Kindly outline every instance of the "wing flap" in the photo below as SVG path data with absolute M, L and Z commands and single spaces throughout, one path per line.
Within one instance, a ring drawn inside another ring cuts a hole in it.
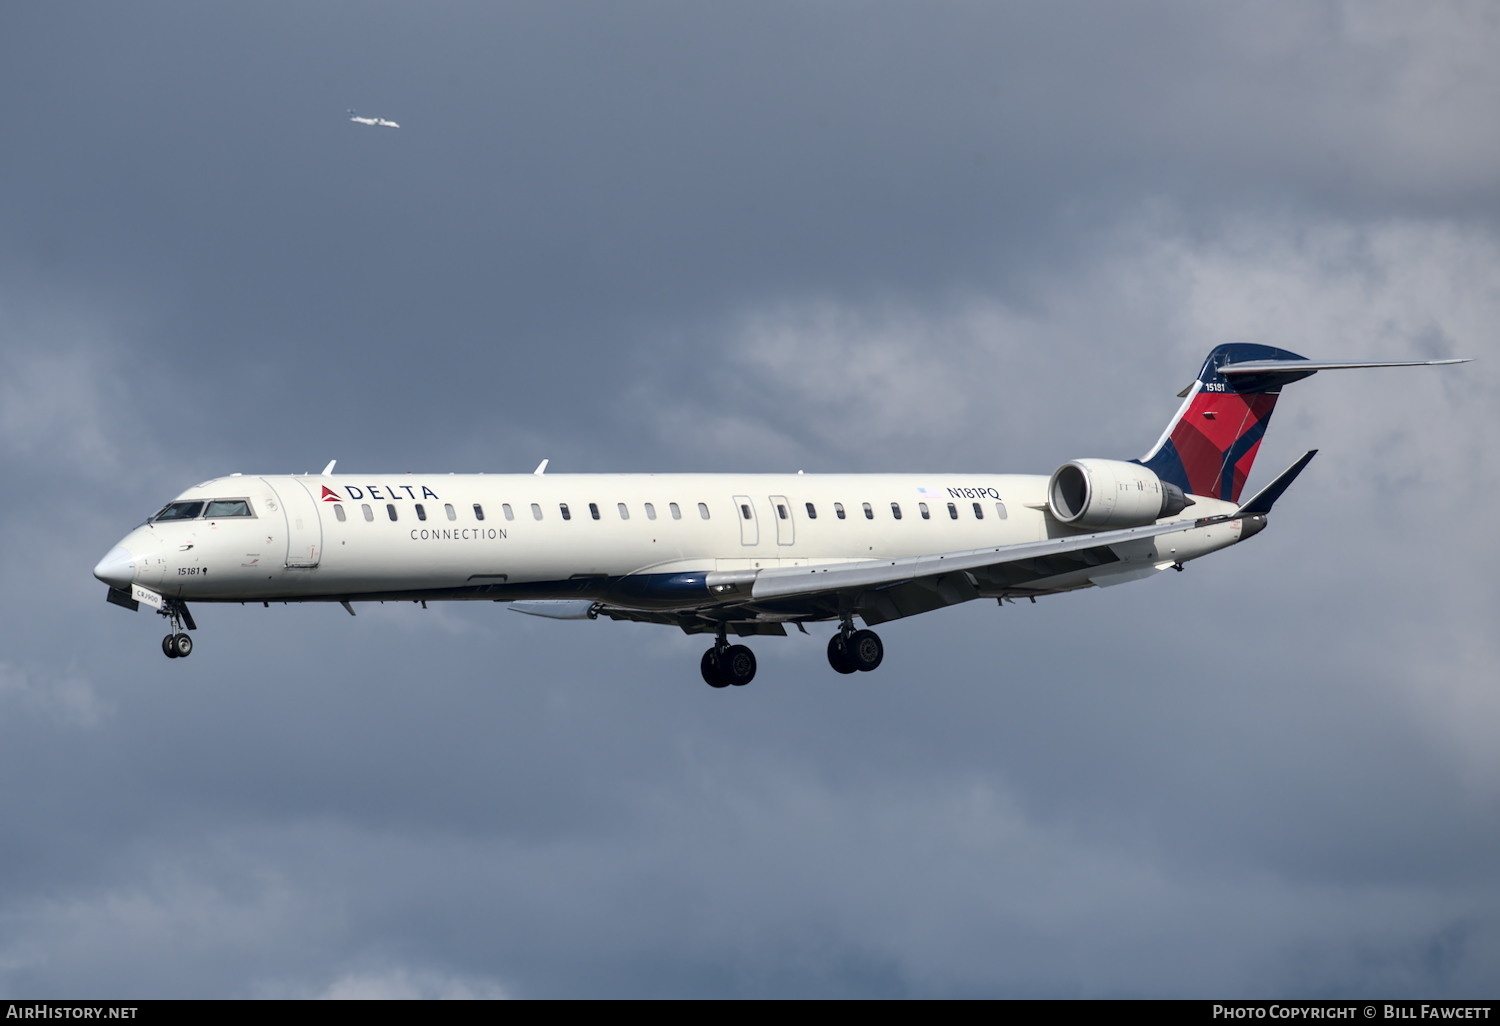
M 960 572 L 931 577 L 923 577 L 862 592 L 850 603 L 869 626 L 942 608 L 979 597 L 981 593 L 973 573 Z

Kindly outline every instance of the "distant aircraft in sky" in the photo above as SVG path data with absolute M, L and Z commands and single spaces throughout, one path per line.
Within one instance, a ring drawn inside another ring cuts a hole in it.
M 367 117 L 359 116 L 354 109 L 348 109 L 349 120 L 355 123 L 370 126 L 380 127 L 399 128 L 400 126 L 397 122 L 379 117 Z
M 1309 451 L 1246 502 L 1239 499 L 1282 386 L 1324 370 L 1449 364 L 1467 361 L 1315 362 L 1275 347 L 1237 342 L 1213 349 L 1157 444 L 1140 460 L 1076 459 L 1047 476 L 972 474 L 546 474 L 546 461 L 526 475 L 334 475 L 332 462 L 317 476 L 225 476 L 189 488 L 126 536 L 93 569 L 113 603 L 137 610 L 143 602 L 171 621 L 161 645 L 167 657 L 186 657 L 193 648 L 188 602 L 339 602 L 352 615 L 354 602 L 481 600 L 511 603 L 514 610 L 561 619 L 617 619 L 663 624 L 716 638 L 701 658 L 701 676 L 712 686 L 744 685 L 756 675 L 755 655 L 727 636 L 780 635 L 814 622 L 838 623 L 826 649 L 829 663 L 839 673 L 874 670 L 884 650 L 871 625 L 982 597 L 1004 602 L 1139 580 L 1248 539 L 1264 529 L 1272 506 L 1317 452 Z

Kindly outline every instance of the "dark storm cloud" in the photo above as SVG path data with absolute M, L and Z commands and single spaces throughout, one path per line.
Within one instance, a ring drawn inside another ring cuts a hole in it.
M 506 386 L 546 372 L 551 349 L 569 349 L 575 376 L 601 393 L 672 323 L 777 296 L 921 296 L 969 287 L 1025 304 L 1039 269 L 1076 266 L 1123 204 L 1159 196 L 1186 205 L 1195 224 L 1233 202 L 1345 206 L 1364 194 L 1384 215 L 1460 195 L 1494 206 L 1491 179 L 1471 173 L 1457 190 L 1448 181 L 1475 144 L 1463 125 L 1422 131 L 1425 178 L 1381 119 L 1386 92 L 1421 92 L 1387 69 L 1399 43 L 1358 31 L 1358 10 L 1292 7 L 1225 15 L 1191 6 L 1066 5 L 1043 19 L 1027 8 L 828 5 L 725 11 L 683 7 L 463 8 L 439 18 L 415 9 L 323 6 L 292 18 L 181 7 L 155 20 L 105 7 L 48 28 L 60 47 L 17 48 L 21 69 L 53 87 L 46 100 L 17 110 L 18 136 L 48 143 L 17 149 L 35 198 L 16 213 L 16 251 L 102 295 L 147 294 L 174 322 L 159 326 L 157 350 L 179 362 L 210 346 L 258 391 L 317 381 L 387 406 L 411 397 L 389 382 L 467 377 L 466 401 L 503 398 L 532 413 L 524 391 Z M 400 132 L 359 132 L 331 119 L 350 102 L 407 118 Z M 1444 89 L 1442 124 L 1456 105 Z M 111 106 L 101 82 L 122 92 Z
M 1322 375 L 1288 389 L 1255 470 L 1260 481 L 1315 444 L 1324 450 L 1253 544 L 1142 584 L 1003 609 L 976 604 L 884 626 L 888 657 L 878 674 L 837 680 L 822 662 L 823 635 L 762 640 L 755 687 L 725 696 L 696 681 L 701 641 L 644 626 L 539 622 L 490 606 L 199 610 L 200 646 L 190 662 L 162 660 L 152 618 L 106 606 L 87 569 L 131 525 L 182 487 L 219 473 L 342 470 L 609 470 L 1049 469 L 1076 455 L 1139 456 L 1211 344 L 1251 338 L 1325 358 L 1488 356 L 1500 306 L 1493 13 L 1486 6 L 1054 4 L 256 6 L 54 4 L 9 10 L 1 38 L 0 461 L 23 500 L 7 506 L 7 642 L 0 654 L 0 750 L 6 751 L 0 973 L 7 991 L 69 996 L 1058 995 L 1492 994 L 1499 947 L 1494 584 L 1484 556 L 1496 430 L 1491 366 Z M 402 122 L 394 132 L 347 124 L 347 106 Z

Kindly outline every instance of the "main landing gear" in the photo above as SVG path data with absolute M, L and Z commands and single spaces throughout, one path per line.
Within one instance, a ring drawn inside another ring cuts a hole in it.
M 839 631 L 830 639 L 827 651 L 829 664 L 840 674 L 874 670 L 882 663 L 884 646 L 877 634 L 867 629 L 855 630 L 851 618 L 845 617 Z M 728 643 L 725 629 L 721 627 L 716 643 L 703 654 L 700 668 L 704 681 L 714 688 L 746 685 L 754 678 L 757 666 L 753 652 L 745 645 Z
M 830 666 L 840 674 L 850 674 L 859 671 L 871 671 L 879 666 L 883 658 L 883 645 L 876 633 L 867 629 L 854 629 L 851 618 L 845 617 L 839 631 L 830 639 L 827 650 L 827 656 Z
M 754 677 L 757 667 L 755 656 L 747 646 L 739 644 L 728 645 L 724 631 L 721 627 L 717 641 L 704 654 L 701 661 L 701 673 L 706 683 L 715 688 L 722 688 L 733 685 L 742 686 L 749 683 Z
M 184 626 L 189 630 L 196 629 L 196 625 L 185 603 L 169 600 L 159 614 L 169 618 L 173 632 L 164 637 L 162 643 L 162 652 L 169 658 L 185 658 L 192 653 L 194 644 L 190 635 L 183 630 Z

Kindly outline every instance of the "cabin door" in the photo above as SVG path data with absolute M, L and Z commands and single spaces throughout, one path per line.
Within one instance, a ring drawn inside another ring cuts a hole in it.
M 791 505 L 786 496 L 780 495 L 771 495 L 769 499 L 773 516 L 776 524 L 777 544 L 781 546 L 789 546 L 794 544 L 794 524 Z
M 313 568 L 319 566 L 323 538 L 318 504 L 305 484 L 299 479 L 281 479 L 279 487 L 263 479 L 278 497 L 285 520 L 287 546 L 284 566 L 290 568 Z
M 748 496 L 742 495 L 735 495 L 733 499 L 735 506 L 735 515 L 739 522 L 742 546 L 749 547 L 757 546 L 759 542 L 759 534 L 757 514 L 754 504 Z

